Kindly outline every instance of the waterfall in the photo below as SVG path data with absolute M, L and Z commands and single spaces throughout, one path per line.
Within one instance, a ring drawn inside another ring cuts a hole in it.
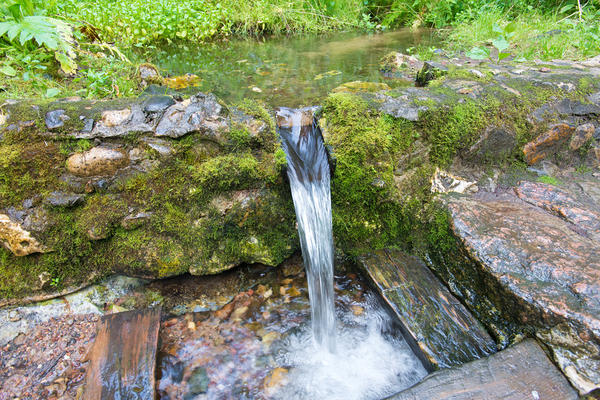
M 287 171 L 295 209 L 303 259 L 306 270 L 311 308 L 313 339 L 317 346 L 335 353 L 335 318 L 333 280 L 333 248 L 329 164 L 320 129 L 313 117 L 313 110 L 309 108 L 299 109 L 279 108 L 276 115 L 278 130 L 287 159 L 288 165 Z

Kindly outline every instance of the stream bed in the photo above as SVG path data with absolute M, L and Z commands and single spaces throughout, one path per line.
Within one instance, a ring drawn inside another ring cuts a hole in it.
M 62 298 L 32 305 L 1 310 L 0 320 L 6 321 L 2 328 L 6 334 L 0 345 L 3 356 L 0 361 L 0 399 L 8 399 L 15 395 L 25 398 L 76 398 L 81 391 L 86 368 L 85 356 L 88 346 L 94 342 L 94 324 L 99 314 L 161 306 L 163 311 L 159 340 L 157 388 L 160 399 L 379 399 L 408 387 L 421 380 L 428 373 L 402 337 L 396 321 L 381 304 L 377 296 L 350 264 L 340 263 L 336 266 L 334 285 L 337 326 L 337 354 L 317 351 L 312 341 L 307 281 L 301 258 L 296 255 L 277 268 L 250 264 L 215 276 L 187 276 L 155 281 L 116 277 Z

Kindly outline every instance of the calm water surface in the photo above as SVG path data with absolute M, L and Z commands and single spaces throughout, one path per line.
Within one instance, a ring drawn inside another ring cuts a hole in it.
M 234 40 L 214 44 L 200 44 L 196 47 L 156 49 L 150 53 L 144 54 L 144 58 L 155 64 L 170 76 L 182 75 L 188 73 L 197 74 L 202 80 L 201 87 L 192 89 L 212 92 L 227 102 L 236 102 L 246 98 L 262 99 L 270 105 L 294 107 L 318 104 L 333 89 L 343 83 L 353 81 L 385 82 L 393 88 L 396 84 L 394 80 L 383 77 L 379 71 L 379 60 L 390 51 L 406 52 L 407 48 L 418 45 L 433 46 L 439 42 L 434 31 L 427 30 L 415 31 L 406 30 L 374 34 L 340 33 L 315 36 L 289 37 L 279 37 L 262 40 Z

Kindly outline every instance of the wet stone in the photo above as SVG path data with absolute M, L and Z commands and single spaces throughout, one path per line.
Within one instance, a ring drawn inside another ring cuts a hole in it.
M 164 95 L 159 96 L 153 96 L 144 101 L 143 106 L 144 112 L 149 113 L 157 113 L 162 112 L 171 106 L 175 104 L 174 99 L 170 96 Z
M 46 198 L 46 204 L 55 207 L 68 208 L 76 206 L 83 203 L 84 197 L 81 195 L 71 193 L 57 192 L 52 192 L 49 197 Z
M 51 130 L 54 129 L 59 128 L 63 126 L 65 121 L 70 119 L 68 115 L 65 114 L 65 110 L 60 109 L 52 111 L 46 113 L 45 118 L 45 123 L 47 128 Z
M 423 262 L 416 258 L 395 250 L 383 250 L 359 258 L 361 267 L 365 270 L 384 300 L 389 304 L 426 358 L 434 368 L 449 368 L 496 352 L 496 344 L 483 327 L 434 275 Z
M 126 165 L 128 160 L 126 156 L 120 151 L 101 146 L 97 146 L 85 152 L 73 154 L 67 161 L 67 169 L 72 173 L 79 176 L 87 176 L 110 175 L 114 173 L 118 169 Z
M 479 295 L 463 299 L 468 303 L 479 297 L 474 306 L 481 303 L 482 299 L 489 299 L 495 309 L 500 310 L 503 318 L 540 333 L 560 325 L 571 327 L 554 334 L 544 335 L 542 340 L 554 353 L 556 362 L 582 394 L 600 385 L 600 299 L 600 243 L 598 239 L 598 208 L 592 200 L 586 200 L 567 189 L 539 183 L 523 183 L 515 189 L 516 194 L 507 193 L 491 196 L 452 197 L 447 199 L 453 232 L 459 239 L 476 271 L 482 278 L 483 286 L 468 289 L 457 281 L 457 290 L 464 293 L 475 289 Z M 597 189 L 600 184 L 595 181 L 586 184 Z
M 217 138 L 219 130 L 226 127 L 227 124 L 221 115 L 222 107 L 218 102 L 214 95 L 200 93 L 187 100 L 174 104 L 166 110 L 155 131 L 155 136 L 168 136 L 174 138 L 178 138 L 192 132 L 201 132 L 210 136 Z
M 389 400 L 421 400 L 425 399 L 448 400 L 489 400 L 494 399 L 517 400 L 527 399 L 562 400 L 577 400 L 578 396 L 564 377 L 548 359 L 541 348 L 533 340 L 529 339 L 512 347 L 483 359 L 477 360 L 449 370 L 438 371 L 428 376 L 425 380 L 411 388 L 386 399 Z

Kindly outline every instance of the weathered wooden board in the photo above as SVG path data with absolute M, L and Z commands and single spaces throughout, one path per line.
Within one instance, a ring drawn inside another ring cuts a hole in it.
M 124 312 L 104 316 L 99 323 L 97 336 L 87 358 L 90 362 L 87 371 L 83 396 L 85 400 L 116 399 L 155 400 L 155 370 L 161 309 L 157 308 Z
M 577 400 L 578 396 L 566 379 L 550 361 L 542 350 L 533 339 L 529 339 L 488 357 L 477 360 L 452 369 L 438 371 L 428 376 L 425 380 L 409 389 L 388 398 L 387 400 L 421 400 L 425 399 L 448 400 L 522 400 L 526 399 L 537 400 Z
M 496 349 L 496 344 L 483 327 L 435 276 L 423 262 L 416 258 L 395 250 L 382 250 L 359 258 L 359 264 L 363 267 L 381 295 L 394 311 L 409 334 L 434 368 L 446 368 L 465 363 L 493 353 Z

